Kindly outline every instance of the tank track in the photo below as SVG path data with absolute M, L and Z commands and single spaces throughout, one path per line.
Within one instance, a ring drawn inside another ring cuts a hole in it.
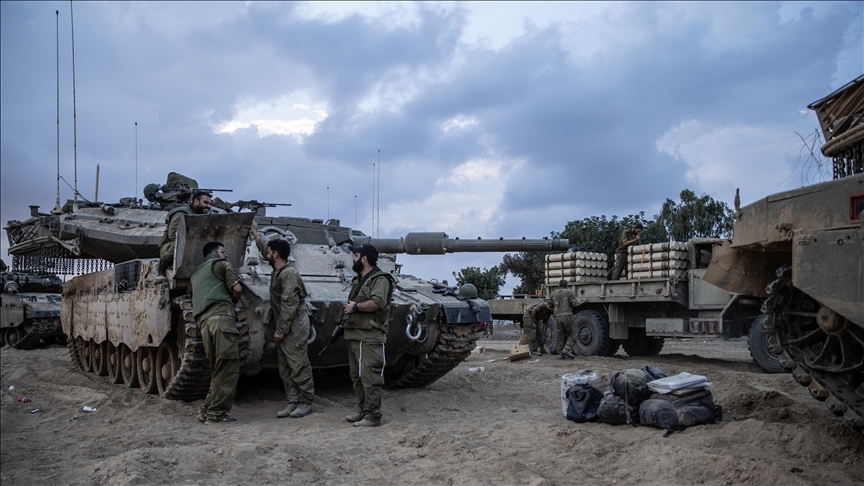
M 185 326 L 185 335 L 178 340 L 178 352 L 181 363 L 179 368 L 166 388 L 162 398 L 189 401 L 206 397 L 210 385 L 211 371 L 203 346 L 203 341 L 192 313 L 192 303 L 190 298 L 181 298 L 179 304 Z M 239 333 L 238 340 L 240 350 L 241 367 L 245 365 L 248 356 L 249 328 L 245 321 L 245 311 L 241 310 L 238 314 L 238 318 L 243 318 L 237 325 Z
M 441 327 L 436 344 L 432 350 L 427 355 L 426 360 L 398 379 L 391 387 L 398 388 L 408 388 L 423 387 L 434 382 L 455 368 L 468 357 L 476 346 L 476 341 L 483 336 L 483 332 L 478 332 L 479 323 L 466 326 L 445 325 Z
M 43 338 L 47 337 L 53 334 L 59 329 L 61 324 L 59 317 L 54 319 L 48 319 L 36 320 L 31 328 L 23 338 L 13 345 L 13 347 L 18 349 L 27 350 L 35 348 Z
M 84 372 L 84 369 L 81 363 L 81 360 L 79 352 L 79 348 L 74 338 L 72 337 L 67 337 L 67 349 L 68 347 L 72 367 L 77 371 Z

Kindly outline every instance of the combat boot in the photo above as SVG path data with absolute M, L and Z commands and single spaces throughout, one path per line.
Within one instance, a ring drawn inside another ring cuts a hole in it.
M 295 410 L 298 406 L 298 402 L 289 402 L 288 406 L 282 410 L 277 413 L 277 418 L 285 418 L 290 416 Z
M 226 414 L 222 418 L 218 419 L 214 419 L 208 418 L 206 422 L 205 421 L 206 425 L 210 425 L 220 423 L 231 423 L 239 421 L 237 418 Z
M 571 351 L 566 350 L 562 350 L 561 352 L 561 356 L 563 360 L 565 357 L 571 359 L 575 359 L 575 355 L 570 352 Z
M 169 266 L 169 263 L 163 260 L 160 260 L 158 265 L 156 277 L 151 280 L 155 283 L 167 283 L 168 280 L 166 276 L 166 272 Z
M 363 420 L 357 421 L 353 423 L 353 427 L 376 427 L 380 426 L 380 422 L 378 422 L 365 418 Z
M 295 409 L 290 415 L 291 418 L 300 418 L 308 415 L 313 412 L 313 408 L 311 403 L 304 402 L 300 402 Z
M 351 415 L 345 416 L 345 420 L 350 423 L 355 423 L 360 421 L 363 420 L 364 415 L 361 411 Z

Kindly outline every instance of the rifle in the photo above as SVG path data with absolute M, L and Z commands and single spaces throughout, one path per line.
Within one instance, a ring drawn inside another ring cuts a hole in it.
M 336 342 L 344 333 L 344 312 L 343 312 L 338 325 L 334 331 L 330 338 L 322 349 L 318 354 L 320 357 L 328 347 Z
M 434 288 L 432 293 L 438 293 L 444 296 L 451 296 L 456 297 L 459 301 L 464 300 L 464 297 L 458 294 L 458 292 L 453 288 L 444 285 L 438 284 L 433 282 L 432 284 Z
M 256 211 L 263 207 L 292 206 L 291 204 L 279 203 L 274 203 L 260 202 L 256 200 L 239 200 L 236 202 L 228 204 L 228 207 L 231 208 L 238 207 L 238 212 L 244 209 L 249 209 L 252 211 Z

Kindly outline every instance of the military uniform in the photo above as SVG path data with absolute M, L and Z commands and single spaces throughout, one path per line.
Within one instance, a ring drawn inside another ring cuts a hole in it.
M 311 364 L 309 359 L 307 342 L 310 334 L 310 322 L 306 310 L 305 297 L 308 295 L 301 277 L 295 266 L 289 262 L 272 273 L 270 281 L 271 323 L 275 324 L 276 332 L 283 336 L 283 340 L 279 342 L 277 350 L 280 376 L 283 382 L 289 404 L 304 403 L 312 403 L 314 396 L 314 384 Z M 267 247 L 263 240 L 255 240 L 262 255 L 266 255 Z
M 350 373 L 354 390 L 358 400 L 358 411 L 366 419 L 376 423 L 381 422 L 381 390 L 384 384 L 383 374 L 386 361 L 384 348 L 387 337 L 391 306 L 391 298 L 395 282 L 392 276 L 376 266 L 372 269 L 360 288 L 361 279 L 357 275 L 352 281 L 351 296 L 357 295 L 352 300 L 358 304 L 370 300 L 374 300 L 380 309 L 376 312 L 356 312 L 347 314 L 344 326 L 344 337 L 349 347 L 349 357 Z
M 167 226 L 160 244 L 159 251 L 160 260 L 164 261 L 169 266 L 173 263 L 176 244 L 176 237 L 180 219 L 186 214 L 190 215 L 195 214 L 190 205 L 183 205 L 169 211 L 165 220 Z
M 542 347 L 545 342 L 545 336 L 542 331 L 548 323 L 548 320 L 553 312 L 547 307 L 545 299 L 526 308 L 523 315 L 523 329 L 529 340 L 529 350 L 533 353 Z
M 619 241 L 619 245 L 616 249 L 614 268 L 611 274 L 610 280 L 619 280 L 626 266 L 628 254 L 628 247 L 631 246 L 624 243 L 639 237 L 632 229 L 623 231 Z
M 231 298 L 231 289 L 240 282 L 240 278 L 227 260 L 211 253 L 192 275 L 187 292 L 193 299 L 193 314 L 197 323 L 211 371 L 211 380 L 209 389 L 203 405 L 199 411 L 199 416 L 209 421 L 219 421 L 229 412 L 233 405 L 240 368 L 236 314 Z
M 575 326 L 575 321 L 572 309 L 578 305 L 579 303 L 573 291 L 565 288 L 560 288 L 551 294 L 551 299 L 553 303 L 557 335 L 556 344 L 556 351 L 560 353 L 565 350 L 571 351 L 576 339 Z

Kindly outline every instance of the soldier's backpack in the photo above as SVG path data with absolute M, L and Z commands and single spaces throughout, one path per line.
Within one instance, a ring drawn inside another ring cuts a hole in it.
M 612 425 L 621 425 L 629 423 L 635 426 L 638 422 L 639 418 L 639 410 L 638 406 L 630 405 L 626 403 L 624 398 L 611 394 L 606 394 L 600 402 L 598 409 L 598 421 Z
M 623 398 L 628 405 L 637 406 L 652 395 L 653 391 L 648 388 L 647 383 L 653 380 L 668 377 L 665 373 L 658 368 L 647 366 L 643 369 L 627 369 L 613 373 L 610 380 L 610 390 L 616 395 Z
M 598 409 L 604 394 L 598 389 L 587 384 L 574 384 L 567 392 L 568 406 L 566 418 L 569 420 L 580 423 L 596 421 L 598 417 Z
M 703 389 L 681 396 L 670 394 L 654 394 L 648 399 L 642 402 L 639 408 L 639 416 L 641 424 L 666 429 L 665 438 L 677 430 L 682 430 L 690 426 L 711 423 L 722 420 L 722 407 L 714 403 L 711 392 Z

